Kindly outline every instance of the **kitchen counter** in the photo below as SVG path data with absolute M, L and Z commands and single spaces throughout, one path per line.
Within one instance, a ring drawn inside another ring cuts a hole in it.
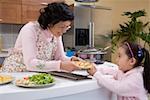
M 3 100 L 34 100 L 38 99 L 47 100 L 110 100 L 109 96 L 110 94 L 110 92 L 104 88 L 98 86 L 97 82 L 94 78 L 92 79 L 87 80 L 75 81 L 63 78 L 57 77 L 55 77 L 56 83 L 56 84 L 50 87 L 42 88 L 26 88 L 18 87 L 14 85 L 14 82 L 8 84 L 2 85 L 0 85 L 0 99 Z M 22 72 L 20 73 L 4 73 L 7 74 L 12 75 L 13 77 L 17 79 L 22 77 L 34 74 L 36 73 L 30 72 Z
M 0 57 L 5 57 L 3 58 L 8 57 L 8 53 L 6 52 L 0 52 Z
M 10 48 L 6 49 L 1 49 L 0 56 L 0 57 L 4 57 L 2 58 L 8 57 L 9 53 L 8 52 L 12 49 Z

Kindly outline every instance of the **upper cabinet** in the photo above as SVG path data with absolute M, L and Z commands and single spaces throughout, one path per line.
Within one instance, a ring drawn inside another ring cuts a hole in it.
M 1 19 L 0 23 L 11 23 L 20 24 L 21 22 L 21 1 L 19 0 L 0 0 L 0 19 Z
M 39 16 L 39 10 L 45 6 L 41 4 L 43 3 L 47 3 L 48 1 L 48 0 L 27 0 L 22 0 L 22 23 L 27 23 L 29 21 L 37 20 L 37 19 Z M 51 1 L 53 0 L 49 0 L 50 1 Z
M 30 21 L 37 20 L 37 19 L 39 16 L 39 10 L 45 6 L 46 4 L 54 2 L 62 2 L 65 0 L 0 0 L 0 21 L 1 19 L 0 23 L 4 23 L 19 24 L 24 24 Z
M 22 0 L 22 23 L 27 23 L 29 21 L 37 20 L 37 17 L 38 19 L 40 12 L 39 14 L 39 10 L 45 6 L 46 6 L 46 4 L 54 2 L 62 2 L 65 0 Z

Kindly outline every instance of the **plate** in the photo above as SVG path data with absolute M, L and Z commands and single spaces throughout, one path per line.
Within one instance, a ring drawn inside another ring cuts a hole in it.
M 39 85 L 32 85 L 34 84 L 30 85 L 21 84 L 17 84 L 15 81 L 15 85 L 19 87 L 30 88 L 39 88 L 50 87 L 56 84 L 55 83 L 55 82 L 47 84 Z
M 6 84 L 12 82 L 14 78 L 12 76 L 8 75 L 0 75 L 0 85 Z
M 50 74 L 44 73 L 37 73 L 39 74 L 35 74 L 31 76 L 27 76 L 20 79 L 18 79 L 15 81 L 15 85 L 17 86 L 31 88 L 35 88 L 48 87 L 53 86 L 55 84 L 55 80 L 54 79 Z

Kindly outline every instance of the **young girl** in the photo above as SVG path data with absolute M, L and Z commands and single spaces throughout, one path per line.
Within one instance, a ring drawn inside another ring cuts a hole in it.
M 117 95 L 117 100 L 148 100 L 147 95 L 147 93 L 150 93 L 150 56 L 148 51 L 144 48 L 142 48 L 138 45 L 133 43 L 125 42 L 119 47 L 118 53 L 117 64 L 119 66 L 119 70 L 118 70 L 114 68 L 111 70 L 110 66 L 109 68 L 105 66 L 103 67 L 96 67 L 96 65 L 95 65 L 89 70 L 88 71 L 89 74 L 94 76 L 97 80 L 99 84 L 100 85 L 106 88 L 111 91 Z M 106 74 L 110 74 L 114 77 L 112 78 L 106 77 L 105 78 Z M 142 64 L 143 62 L 143 66 Z

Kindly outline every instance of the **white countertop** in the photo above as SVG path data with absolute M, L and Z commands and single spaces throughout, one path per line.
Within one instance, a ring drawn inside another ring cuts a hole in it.
M 1 100 L 27 100 L 31 99 L 30 100 L 50 98 L 53 98 L 61 96 L 70 95 L 84 92 L 89 91 L 100 88 L 97 84 L 96 80 L 95 79 L 89 80 L 75 81 L 67 79 L 56 77 L 55 76 L 56 82 L 56 84 L 50 87 L 42 88 L 26 88 L 18 87 L 13 84 L 13 82 L 9 84 L 1 85 L 0 86 L 0 96 Z M 32 72 L 22 72 L 20 73 L 4 73 L 7 74 L 14 76 L 16 79 L 19 78 L 33 74 L 36 74 Z
M 54 100 L 85 100 L 83 99 L 88 100 L 110 100 L 109 95 L 110 97 L 110 91 L 102 87 L 101 87 L 97 84 L 97 80 L 93 78 L 93 79 L 77 81 L 75 81 L 63 78 L 58 77 L 54 77 L 56 81 L 56 84 L 50 87 L 42 88 L 26 88 L 18 87 L 13 84 L 15 82 L 9 83 L 11 84 L 0 85 L 0 100 L 37 100 L 42 99 L 49 100 L 47 99 Z M 36 73 L 30 72 L 22 72 L 18 73 L 4 73 L 10 75 L 11 75 L 16 79 L 31 75 Z M 84 75 L 86 75 L 89 74 L 85 71 L 76 71 L 72 73 L 76 73 Z M 106 62 L 103 64 L 112 67 L 116 67 L 118 66 L 109 62 Z M 99 68 L 101 66 L 100 64 Z M 2 73 L 0 73 L 0 74 L 4 74 Z M 111 99 L 114 100 L 116 99 Z M 84 95 L 84 99 L 83 97 Z

